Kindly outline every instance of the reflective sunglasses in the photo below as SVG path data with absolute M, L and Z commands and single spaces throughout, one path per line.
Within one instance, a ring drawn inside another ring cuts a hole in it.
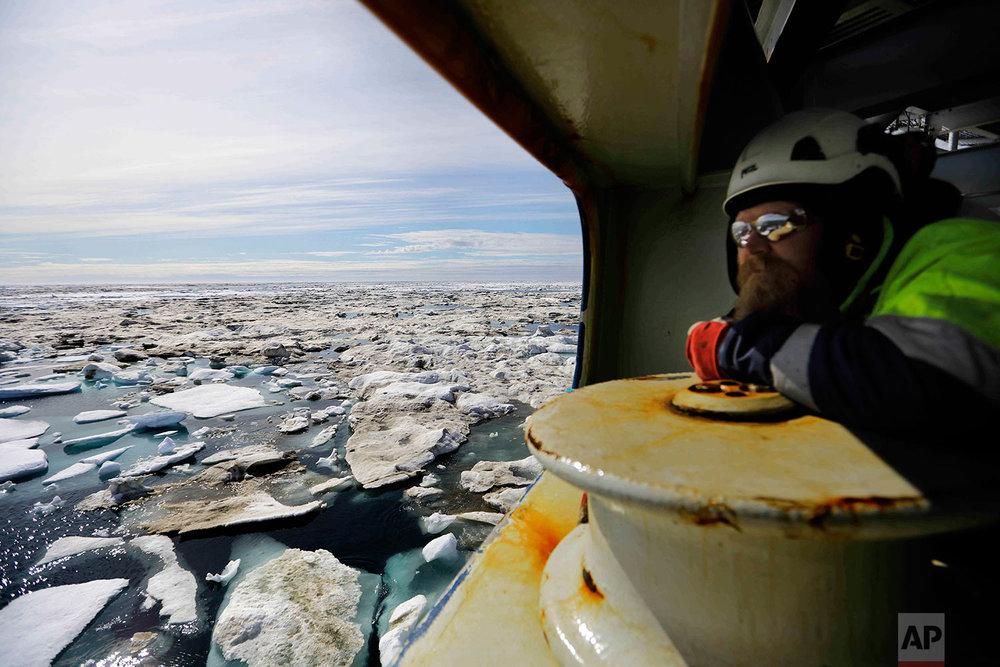
M 748 245 L 751 234 L 754 230 L 769 241 L 773 243 L 777 242 L 786 236 L 794 232 L 805 228 L 808 224 L 806 213 L 803 209 L 795 209 L 791 214 L 768 213 L 761 216 L 752 222 L 736 221 L 731 223 L 731 235 L 738 246 L 744 247 Z

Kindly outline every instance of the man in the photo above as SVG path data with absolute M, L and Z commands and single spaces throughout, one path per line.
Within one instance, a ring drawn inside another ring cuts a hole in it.
M 812 109 L 791 114 L 759 133 L 745 148 L 733 172 L 724 206 L 731 223 L 728 243 L 730 278 L 739 297 L 729 320 L 694 324 L 687 340 L 688 359 L 701 379 L 726 378 L 771 385 L 801 405 L 842 423 L 900 435 L 932 437 L 988 422 L 1000 404 L 1000 223 L 935 215 L 928 211 L 955 197 L 954 188 L 928 178 L 929 165 L 922 171 L 907 159 L 907 145 L 846 112 Z

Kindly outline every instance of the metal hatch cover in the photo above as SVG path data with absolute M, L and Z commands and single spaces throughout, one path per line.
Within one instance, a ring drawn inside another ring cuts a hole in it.
M 698 382 L 678 391 L 671 400 L 671 405 L 683 413 L 694 416 L 731 421 L 775 421 L 789 419 L 802 413 L 795 403 L 778 392 L 772 387 L 729 380 L 712 380 Z
M 679 521 L 773 531 L 784 535 L 815 536 L 845 531 L 860 539 L 933 533 L 979 522 L 981 518 L 934 502 L 844 426 L 807 413 L 775 422 L 734 422 L 684 414 L 672 406 L 673 398 L 698 378 L 674 374 L 613 381 L 591 385 L 551 401 L 530 417 L 526 438 L 530 448 L 548 470 L 588 492 L 673 515 Z

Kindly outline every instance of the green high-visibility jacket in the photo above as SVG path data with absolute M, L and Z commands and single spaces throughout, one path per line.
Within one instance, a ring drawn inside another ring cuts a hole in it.
M 733 325 L 733 331 L 720 348 L 720 364 L 731 377 L 772 383 L 784 394 L 830 418 L 849 424 L 892 432 L 933 433 L 936 429 L 988 419 L 1000 405 L 1000 223 L 976 219 L 956 218 L 935 222 L 918 230 L 899 251 L 880 287 L 873 311 L 863 320 L 815 324 L 780 323 L 765 315 L 752 315 Z

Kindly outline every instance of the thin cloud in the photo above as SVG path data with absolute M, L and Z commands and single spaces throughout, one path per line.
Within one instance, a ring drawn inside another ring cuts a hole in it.
M 404 244 L 385 250 L 368 252 L 373 255 L 392 255 L 454 251 L 484 257 L 504 257 L 537 255 L 552 256 L 569 256 L 580 257 L 582 253 L 582 243 L 579 236 L 556 234 L 521 232 L 493 232 L 470 229 L 442 229 L 383 235 L 384 237 Z

